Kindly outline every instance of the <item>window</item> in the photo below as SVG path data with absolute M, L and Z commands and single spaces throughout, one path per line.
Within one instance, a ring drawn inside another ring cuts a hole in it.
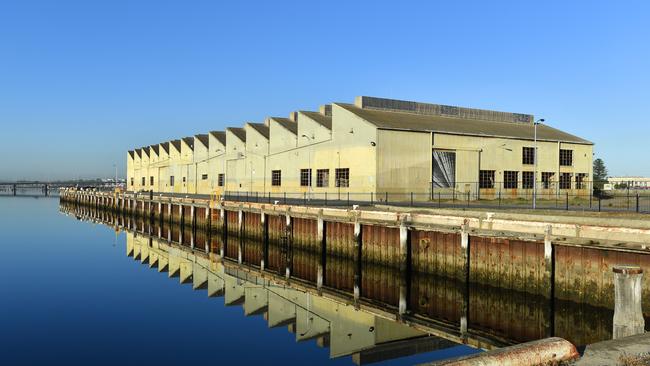
M 218 185 L 219 187 L 223 187 L 224 185 L 224 174 L 222 173 L 220 174 L 218 174 Z
M 576 173 L 575 184 L 575 188 L 578 189 L 586 189 L 585 182 L 587 175 L 586 173 L 578 173 L 577 175 Z
M 479 173 L 479 188 L 494 188 L 494 183 L 495 171 L 493 170 L 480 170 Z
M 174 186 L 175 180 L 174 181 L 174 176 L 170 176 L 169 182 L 170 186 Z
M 551 188 L 551 183 L 553 180 L 554 173 L 552 172 L 542 172 L 542 184 L 544 189 L 548 189 Z
M 527 171 L 523 171 L 525 172 L 522 172 L 522 188 L 525 189 L 530 189 L 534 188 L 535 181 L 534 172 Z
M 202 174 L 201 178 L 203 179 L 201 180 L 207 180 L 208 178 L 208 174 Z
M 533 165 L 535 162 L 535 149 L 532 147 L 523 147 L 522 150 L 522 164 L 527 165 Z
M 514 189 L 518 188 L 518 172 L 516 171 L 504 171 L 504 176 L 503 187 L 506 189 Z
M 328 187 L 329 185 L 329 169 L 318 169 L 317 172 L 317 187 Z
M 134 186 L 134 180 L 133 176 L 130 180 L 130 185 L 133 186 Z
M 311 169 L 301 169 L 300 172 L 300 185 L 304 187 L 307 186 L 311 186 L 312 184 L 312 173 Z
M 150 176 L 150 185 L 153 186 L 154 184 L 154 177 L 152 176 Z
M 559 162 L 561 166 L 571 166 L 573 165 L 572 156 L 573 158 L 572 150 L 570 150 L 560 149 L 560 160 Z
M 145 186 L 146 182 L 146 178 L 144 177 L 142 177 L 141 182 L 142 182 L 141 185 L 144 186 Z
M 182 182 L 185 183 L 186 183 L 186 177 L 182 177 Z
M 336 187 L 349 187 L 349 168 L 336 168 L 335 173 Z
M 561 189 L 570 189 L 571 187 L 571 173 L 562 173 L 560 174 L 559 187 Z
M 272 173 L 272 186 L 281 186 L 281 170 L 273 170 Z

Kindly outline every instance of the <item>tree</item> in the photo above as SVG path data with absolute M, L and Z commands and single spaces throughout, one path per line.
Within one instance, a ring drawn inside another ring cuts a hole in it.
M 598 158 L 593 161 L 593 177 L 594 189 L 601 190 L 606 182 L 607 182 L 607 178 L 608 174 L 607 169 L 603 160 Z

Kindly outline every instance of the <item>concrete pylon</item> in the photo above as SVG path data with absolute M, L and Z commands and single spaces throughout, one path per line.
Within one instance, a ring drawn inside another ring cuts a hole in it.
M 643 270 L 640 266 L 624 265 L 617 265 L 613 267 L 614 277 L 615 298 L 613 322 L 613 339 L 616 339 L 643 333 L 645 325 L 641 303 Z

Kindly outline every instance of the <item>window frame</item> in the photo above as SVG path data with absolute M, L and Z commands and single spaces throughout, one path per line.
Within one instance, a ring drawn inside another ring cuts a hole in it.
M 559 152 L 559 165 L 562 166 L 573 166 L 573 150 L 569 149 L 560 149 Z
M 208 174 L 202 174 L 201 176 L 201 180 L 207 180 L 208 178 Z
M 494 189 L 495 185 L 495 170 L 479 170 L 479 189 Z
M 335 186 L 339 188 L 349 188 L 350 184 L 349 172 L 350 168 L 336 168 L 335 171 Z
M 223 187 L 225 182 L 225 174 L 223 173 L 219 173 L 217 179 L 217 184 L 219 187 Z
M 554 182 L 553 177 L 555 176 L 555 172 L 542 172 L 541 175 L 542 188 L 545 189 L 549 189 L 551 188 L 551 184 Z
M 534 165 L 535 163 L 535 147 L 530 147 L 524 146 L 526 147 L 522 147 L 522 164 L 525 165 Z
M 518 188 L 518 184 L 519 172 L 517 171 L 503 171 L 503 188 L 506 189 L 516 189 Z
M 282 179 L 281 175 L 282 171 L 280 170 L 272 170 L 271 173 L 271 186 L 277 187 L 281 187 Z
M 571 183 L 572 173 L 565 172 L 561 172 L 563 173 L 560 173 L 559 181 L 559 185 L 558 186 L 560 190 L 567 190 L 571 189 Z
M 536 182 L 535 176 L 535 172 L 529 171 L 522 171 L 522 189 L 534 189 Z
M 303 187 L 311 187 L 312 185 L 312 171 L 311 167 L 306 169 L 300 169 L 300 186 Z
M 325 187 L 329 187 L 329 182 L 330 170 L 329 168 L 327 169 L 317 169 L 317 182 L 316 187 L 321 188 Z

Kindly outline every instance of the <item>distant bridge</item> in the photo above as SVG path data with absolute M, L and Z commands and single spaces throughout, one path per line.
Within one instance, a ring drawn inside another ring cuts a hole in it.
M 25 196 L 48 196 L 52 194 L 52 190 L 56 192 L 58 188 L 67 187 L 103 188 L 113 188 L 115 184 L 95 181 L 75 180 L 69 180 L 67 181 L 26 181 L 4 182 L 0 181 L 0 195 Z

